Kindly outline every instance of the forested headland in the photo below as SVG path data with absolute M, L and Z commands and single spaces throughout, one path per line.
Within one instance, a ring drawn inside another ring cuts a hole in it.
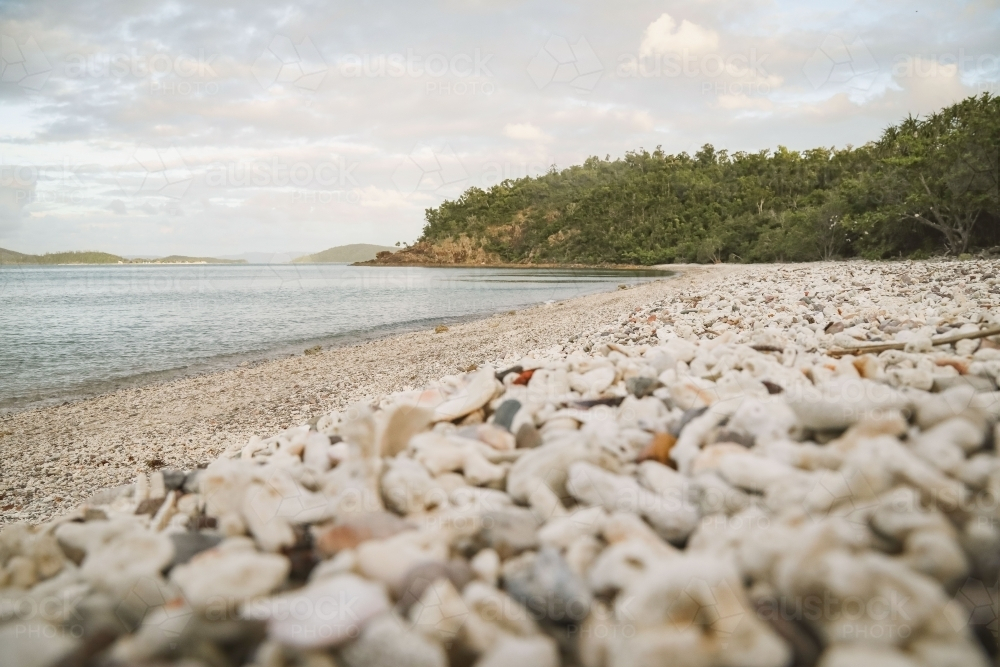
M 637 150 L 616 159 L 592 157 L 578 165 L 537 176 L 504 181 L 488 189 L 471 187 L 458 198 L 426 210 L 426 224 L 419 242 L 396 254 L 380 253 L 377 263 L 648 264 L 688 262 L 748 262 L 803 261 L 857 257 L 873 259 L 916 258 L 977 252 L 1000 246 L 1000 98 L 983 93 L 924 117 L 911 116 L 885 129 L 877 139 L 859 147 L 768 150 L 732 153 L 706 144 L 694 155 Z

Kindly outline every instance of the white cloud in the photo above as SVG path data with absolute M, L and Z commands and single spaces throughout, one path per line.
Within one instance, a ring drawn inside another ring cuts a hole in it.
M 0 33 L 14 41 L 3 61 L 17 61 L 0 90 L 0 246 L 28 253 L 91 247 L 121 254 L 231 254 L 254 250 L 315 250 L 343 243 L 413 241 L 424 224 L 424 211 L 460 190 L 579 163 L 591 155 L 616 157 L 637 148 L 692 151 L 707 142 L 732 150 L 862 144 L 909 113 L 925 114 L 983 89 L 998 91 L 995 10 L 976 0 L 964 12 L 927 0 L 843 14 L 827 2 L 792 4 L 702 0 L 658 17 L 632 5 L 583 0 L 573 3 L 515 0 L 421 5 L 394 0 L 362 8 L 246 0 L 235 18 L 224 4 L 177 0 L 167 10 L 130 0 L 48 0 L 44 3 L 8 2 L 0 13 Z M 52 69 L 25 85 L 17 63 L 42 63 L 42 56 Z M 27 165 L 39 178 L 21 185 L 2 172 L 5 165 Z M 398 169 L 403 162 L 420 170 L 416 184 L 400 190 Z M 427 162 L 414 146 L 450 147 L 434 164 Z M 357 76 L 346 76 L 337 65 L 349 56 L 361 65 Z M 294 168 L 302 186 L 296 187 L 274 171 Z
M 676 22 L 668 13 L 663 13 L 659 18 L 648 26 L 644 32 L 640 48 L 640 56 L 646 57 L 658 54 L 687 52 L 694 53 L 701 53 L 716 49 L 719 43 L 717 32 L 702 27 L 685 19 L 677 26 Z
M 504 135 L 510 139 L 543 142 L 551 141 L 552 137 L 533 124 L 529 123 L 509 123 L 504 126 Z

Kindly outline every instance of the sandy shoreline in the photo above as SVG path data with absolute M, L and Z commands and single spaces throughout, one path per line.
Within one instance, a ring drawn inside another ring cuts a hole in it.
M 0 593 L 12 614 L 0 633 L 16 655 L 52 655 L 31 664 L 189 664 L 240 646 L 230 665 L 508 665 L 622 667 L 640 664 L 759 665 L 971 665 L 995 665 L 995 606 L 1000 550 L 1000 335 L 1000 261 L 852 262 L 699 268 L 671 279 L 465 323 L 439 333 L 421 331 L 363 344 L 26 414 L 8 482 L 30 502 L 20 514 L 53 520 L 4 527 Z M 71 509 L 49 497 L 68 488 L 83 494 L 133 478 Z M 150 461 L 188 470 L 146 471 Z
M 0 454 L 4 462 L 0 479 L 0 520 L 36 522 L 75 506 L 99 489 L 129 482 L 139 473 L 158 467 L 190 468 L 213 459 L 232 444 L 245 442 L 253 435 L 274 432 L 360 400 L 427 383 L 446 374 L 565 342 L 569 337 L 601 329 L 632 310 L 719 269 L 710 267 L 670 267 L 684 269 L 682 275 L 624 290 L 587 295 L 551 305 L 543 305 L 454 325 L 447 332 L 417 331 L 323 351 L 315 356 L 299 356 L 119 391 L 58 406 L 30 409 L 0 417 Z

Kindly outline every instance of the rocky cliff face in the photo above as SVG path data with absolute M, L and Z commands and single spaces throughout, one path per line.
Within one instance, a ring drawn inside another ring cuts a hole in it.
M 376 258 L 364 264 L 385 265 L 495 265 L 503 263 L 500 257 L 483 249 L 477 242 L 463 236 L 456 240 L 448 239 L 434 243 L 421 241 L 398 252 L 394 253 L 384 251 L 377 254 Z

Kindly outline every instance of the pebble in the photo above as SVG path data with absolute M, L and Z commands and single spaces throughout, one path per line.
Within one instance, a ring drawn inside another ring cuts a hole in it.
M 473 578 L 472 567 L 463 559 L 457 558 L 445 562 L 429 561 L 416 564 L 408 570 L 399 586 L 392 591 L 398 602 L 398 607 L 404 611 L 420 599 L 434 583 L 447 580 L 451 585 L 460 590 Z
M 290 568 L 289 560 L 280 555 L 256 552 L 250 541 L 243 538 L 233 538 L 223 542 L 218 546 L 195 555 L 189 562 L 175 566 L 170 573 L 170 580 L 180 588 L 189 604 L 195 608 L 214 607 L 224 609 L 236 607 L 246 601 L 269 593 L 275 589 L 287 578 Z
M 314 540 L 316 548 L 323 556 L 330 557 L 345 549 L 354 549 L 367 540 L 388 538 L 406 530 L 416 527 L 395 514 L 387 512 L 367 512 L 359 514 L 349 514 L 340 518 L 331 524 L 315 527 L 314 532 Z
M 221 535 L 203 532 L 177 532 L 169 535 L 174 547 L 173 566 L 189 562 L 195 555 L 218 545 L 223 539 Z
M 244 607 L 243 614 L 247 617 L 268 622 L 268 633 L 271 638 L 284 645 L 307 649 L 336 646 L 358 637 L 365 626 L 370 620 L 389 611 L 390 603 L 384 587 L 352 574 L 344 574 L 313 583 L 292 592 L 270 598 L 254 600 Z
M 654 378 L 637 376 L 629 378 L 626 382 L 626 389 L 632 394 L 638 398 L 642 398 L 651 395 L 660 384 L 658 380 Z
M 484 512 L 481 514 L 482 527 L 477 538 L 482 548 L 489 548 L 499 555 L 501 559 L 507 559 L 527 550 L 536 548 L 538 544 L 537 534 L 539 523 L 536 517 L 531 511 L 513 506 Z
M 512 431 L 513 420 L 517 413 L 521 409 L 522 405 L 517 399 L 509 399 L 498 406 L 494 416 L 493 424 L 506 429 Z
M 524 638 L 506 636 L 499 640 L 495 646 L 476 663 L 477 667 L 507 667 L 511 665 L 530 665 L 534 667 L 558 667 L 559 663 L 558 647 L 553 639 L 539 635 Z
M 560 345 L 499 357 L 470 371 L 322 414 L 308 424 L 265 432 L 230 447 L 202 468 L 159 470 L 93 495 L 78 507 L 39 525 L 9 524 L 0 533 L 0 632 L 7 664 L 48 664 L 89 650 L 125 664 L 382 665 L 582 665 L 586 667 L 649 665 L 988 665 L 997 658 L 988 613 L 1000 567 L 1000 463 L 995 448 L 1000 418 L 1000 342 L 990 338 L 935 347 L 935 336 L 997 324 L 1000 301 L 995 261 L 838 263 L 713 269 L 713 277 L 674 283 L 613 322 L 600 322 Z M 877 340 L 901 342 L 903 348 L 851 357 L 828 352 Z M 19 610 L 52 599 L 74 601 L 28 619 Z M 15 634 L 28 626 L 39 641 Z
M 505 562 L 503 570 L 503 586 L 514 599 L 520 602 L 531 612 L 546 620 L 559 624 L 579 624 L 588 616 L 592 599 L 591 593 L 585 584 L 570 568 L 558 550 L 551 547 L 544 547 L 537 552 L 529 552 Z
M 25 624 L 8 623 L 0 627 L 0 646 L 4 647 L 0 654 L 0 667 L 48 667 L 73 651 L 80 641 L 60 632 L 58 628 L 46 623 L 32 622 Z M 43 642 L 41 637 L 47 637 Z
M 520 449 L 531 449 L 539 447 L 543 442 L 541 435 L 533 423 L 524 423 L 518 429 L 516 433 L 516 447 Z
M 347 667 L 446 667 L 448 663 L 444 648 L 438 643 L 412 628 L 400 618 L 390 613 L 386 613 L 369 622 L 358 639 L 348 644 L 339 651 L 339 657 Z

